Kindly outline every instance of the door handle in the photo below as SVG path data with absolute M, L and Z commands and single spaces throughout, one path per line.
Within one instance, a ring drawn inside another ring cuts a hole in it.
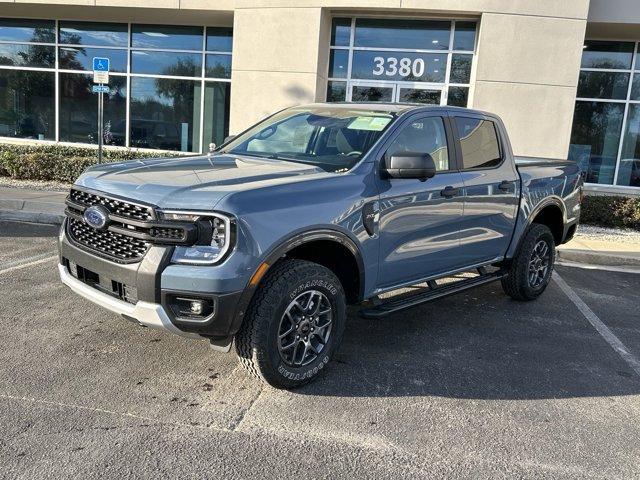
M 503 180 L 499 185 L 498 187 L 501 191 L 506 192 L 510 192 L 512 187 L 512 182 L 506 181 L 508 180 Z
M 442 190 L 440 192 L 441 196 L 448 198 L 450 198 L 459 194 L 459 188 L 455 188 L 451 186 L 447 186 Z

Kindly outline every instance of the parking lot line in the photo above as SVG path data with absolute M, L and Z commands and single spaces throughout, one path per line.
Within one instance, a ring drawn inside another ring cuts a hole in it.
M 640 378 L 640 361 L 632 355 L 626 347 L 575 292 L 564 280 L 557 272 L 554 272 L 553 279 L 589 322 L 607 342 L 627 363 Z
M 8 262 L 0 266 L 0 275 L 24 268 L 42 263 L 57 258 L 57 255 L 54 255 L 50 252 L 46 252 L 41 254 L 30 257 L 24 259 Z

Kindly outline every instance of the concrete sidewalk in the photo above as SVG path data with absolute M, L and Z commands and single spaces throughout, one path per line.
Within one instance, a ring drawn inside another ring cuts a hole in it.
M 60 224 L 64 216 L 64 201 L 68 192 L 63 191 L 43 190 L 23 188 L 7 187 L 0 187 L 0 220 L 11 220 L 49 224 Z
M 604 235 L 600 234 L 596 235 L 592 234 L 593 227 L 579 227 L 576 237 L 570 242 L 558 248 L 558 257 L 559 261 L 618 267 L 640 267 L 640 232 L 636 235 L 617 235 L 615 230 L 600 230 L 611 233 Z M 10 220 L 49 224 L 60 224 L 64 216 L 64 202 L 67 192 L 59 191 L 9 187 L 0 187 L 0 220 Z

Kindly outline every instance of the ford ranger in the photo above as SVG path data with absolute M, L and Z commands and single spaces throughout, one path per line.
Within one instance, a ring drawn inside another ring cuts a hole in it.
M 280 111 L 204 155 L 186 158 L 130 161 L 92 166 L 77 179 L 66 200 L 66 218 L 59 235 L 59 273 L 63 282 L 78 294 L 128 320 L 195 339 L 207 339 L 216 350 L 228 351 L 233 347 L 247 370 L 276 388 L 296 388 L 319 375 L 337 352 L 345 326 L 347 304 L 362 304 L 361 316 L 374 319 L 499 279 L 507 295 L 524 302 L 540 296 L 550 282 L 557 246 L 573 237 L 579 217 L 582 182 L 578 166 L 572 162 L 529 158 L 515 159 L 503 122 L 493 114 L 453 107 L 392 104 L 341 104 L 303 105 Z

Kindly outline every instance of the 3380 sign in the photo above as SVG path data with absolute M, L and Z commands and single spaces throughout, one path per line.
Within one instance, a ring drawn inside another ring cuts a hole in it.
M 424 59 L 420 58 L 413 59 L 405 57 L 399 59 L 395 57 L 382 57 L 378 56 L 373 59 L 374 63 L 374 67 L 371 73 L 375 76 L 384 76 L 394 77 L 398 75 L 402 77 L 407 77 L 412 76 L 416 78 L 419 78 L 423 76 L 426 68 Z
M 397 53 L 378 51 L 360 51 L 356 50 L 353 54 L 352 73 L 352 78 L 357 79 L 385 80 L 444 83 L 447 64 L 447 54 L 420 53 L 416 52 L 403 52 Z

